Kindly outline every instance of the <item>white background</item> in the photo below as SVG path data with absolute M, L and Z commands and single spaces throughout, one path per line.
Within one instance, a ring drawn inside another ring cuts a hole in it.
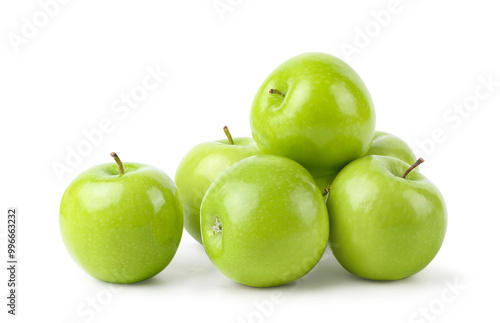
M 0 5 L 0 128 L 1 162 L 0 211 L 6 215 L 7 206 L 19 207 L 19 315 L 14 319 L 6 314 L 6 306 L 1 305 L 0 321 L 19 322 L 136 322 L 146 321 L 193 322 L 492 322 L 498 320 L 499 250 L 499 140 L 500 58 L 498 4 L 490 0 L 459 1 L 401 0 L 395 7 L 390 0 L 338 1 L 270 1 L 221 0 L 232 8 L 219 15 L 212 1 L 67 1 L 48 20 L 37 1 L 2 1 Z M 410 278 L 395 282 L 373 282 L 355 278 L 340 267 L 329 250 L 311 274 L 288 286 L 266 289 L 247 288 L 228 279 L 212 265 L 202 249 L 186 232 L 171 264 L 158 277 L 142 283 L 116 288 L 91 278 L 76 265 L 65 250 L 59 230 L 58 209 L 63 190 L 77 174 L 94 165 L 111 161 L 108 153 L 115 150 L 123 160 L 153 164 L 173 176 L 181 157 L 197 143 L 223 138 L 222 127 L 228 124 L 234 136 L 250 136 L 249 112 L 254 93 L 270 71 L 289 57 L 308 51 L 327 52 L 348 61 L 361 76 L 372 94 L 377 113 L 377 129 L 400 135 L 427 160 L 420 170 L 439 187 L 447 202 L 449 217 L 447 236 L 439 254 L 425 270 Z M 103 119 L 112 119 L 113 128 L 59 179 L 53 169 L 54 163 L 66 163 L 67 148 L 75 149 L 85 139 L 83 132 L 98 128 Z M 140 87 L 149 67 L 170 74 L 127 115 L 112 109 L 112 103 Z M 6 264 L 6 216 L 1 223 L 0 259 Z M 6 270 L 2 270 L 0 286 L 1 304 L 6 303 Z M 379 23 L 373 14 L 390 8 L 392 13 Z M 480 79 L 496 82 L 487 92 Z M 38 32 L 25 26 L 36 17 Z M 24 37 L 24 42 L 13 45 L 14 38 Z M 418 311 L 429 311 L 427 319 Z M 342 50 L 351 46 L 351 53 Z

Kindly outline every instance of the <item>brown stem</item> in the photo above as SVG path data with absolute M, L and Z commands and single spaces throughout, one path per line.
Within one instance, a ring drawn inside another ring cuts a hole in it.
M 410 172 L 424 162 L 424 160 L 423 158 L 419 158 L 403 175 L 402 178 L 405 179 Z
M 330 191 L 331 187 L 329 184 L 324 190 L 322 193 L 323 196 L 326 196 Z
M 276 89 L 270 89 L 269 92 L 271 94 L 278 94 L 282 96 L 283 97 L 285 97 L 285 93 L 282 92 Z
M 227 126 L 223 126 L 225 127 L 223 129 L 226 135 L 228 140 L 231 145 L 234 145 L 234 142 L 230 132 Z
M 124 173 L 125 173 L 123 164 L 118 156 L 115 152 L 111 152 L 110 154 L 114 159 L 117 164 L 119 169 L 119 173 L 120 175 L 124 175 Z

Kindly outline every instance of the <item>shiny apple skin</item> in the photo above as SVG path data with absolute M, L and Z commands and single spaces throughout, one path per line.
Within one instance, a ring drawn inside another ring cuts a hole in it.
M 281 285 L 291 282 L 303 276 L 315 266 L 322 256 L 327 245 L 329 228 L 327 211 L 324 200 L 311 175 L 299 164 L 285 157 L 268 155 L 259 155 L 242 160 L 229 168 L 216 179 L 209 189 L 203 201 L 201 209 L 201 224 L 204 247 L 210 259 L 220 271 L 228 277 L 242 284 L 255 287 L 265 287 Z M 221 222 L 221 232 L 213 232 L 217 221 Z
M 72 181 L 64 193 L 60 206 L 60 228 L 64 242 L 72 258 L 90 275 L 97 279 L 112 283 L 133 283 L 150 278 L 158 274 L 170 263 L 176 252 L 181 239 L 183 228 L 183 213 L 181 197 L 173 181 L 162 171 L 151 166 L 137 163 L 124 163 L 125 174 L 119 176 L 117 165 L 112 163 L 95 166 L 83 172 Z
M 385 132 L 379 131 L 375 131 L 375 132 L 372 144 L 365 156 L 376 155 L 393 157 L 401 160 L 411 165 L 416 161 L 416 157 L 412 150 L 407 143 L 400 138 L 394 135 Z
M 242 137 L 233 139 L 234 144 L 232 146 L 227 139 L 210 142 L 202 143 L 196 146 L 187 153 L 178 166 L 175 177 L 175 182 L 182 196 L 184 211 L 184 226 L 187 232 L 197 241 L 201 244 L 202 242 L 200 227 L 200 207 L 204 196 L 210 186 L 217 177 L 226 169 L 235 163 L 243 159 L 260 154 L 260 152 L 252 138 Z
M 324 53 L 306 53 L 289 59 L 275 69 L 262 84 L 255 95 L 251 110 L 250 121 L 253 138 L 263 153 L 285 156 L 299 162 L 312 173 L 339 172 L 346 164 L 364 155 L 369 149 L 375 129 L 375 112 L 371 97 L 364 83 L 355 71 L 347 64 L 338 58 Z M 284 98 L 278 94 L 269 94 L 270 89 L 276 89 L 286 94 Z
M 411 171 L 405 180 L 401 177 L 410 165 L 392 157 L 378 156 L 369 156 L 358 159 L 346 166 L 334 180 L 327 203 L 330 219 L 330 246 L 339 263 L 348 271 L 363 278 L 374 280 L 397 280 L 416 274 L 428 265 L 437 254 L 444 240 L 447 223 L 447 214 L 444 200 L 438 189 L 417 170 Z

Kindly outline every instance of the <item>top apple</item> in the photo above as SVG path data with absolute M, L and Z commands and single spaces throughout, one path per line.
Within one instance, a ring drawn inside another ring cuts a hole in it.
M 281 155 L 295 160 L 312 172 L 337 171 L 353 160 L 362 156 L 368 151 L 374 134 L 375 124 L 375 112 L 369 92 L 358 74 L 347 64 L 338 58 L 324 53 L 305 53 L 289 59 L 275 69 L 262 84 L 256 94 L 252 105 L 250 121 L 253 136 L 262 153 Z

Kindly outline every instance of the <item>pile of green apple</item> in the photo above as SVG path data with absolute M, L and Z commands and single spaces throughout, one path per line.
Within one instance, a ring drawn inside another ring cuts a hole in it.
M 318 263 L 328 244 L 339 263 L 352 274 L 371 280 L 397 280 L 413 275 L 427 266 L 439 251 L 445 235 L 447 220 L 445 203 L 439 191 L 417 168 L 423 160 L 417 159 L 407 144 L 396 136 L 375 131 L 375 112 L 369 92 L 361 79 L 349 65 L 334 56 L 320 53 L 307 53 L 289 59 L 274 70 L 261 85 L 252 104 L 250 122 L 253 138 L 233 138 L 225 126 L 226 139 L 197 145 L 182 160 L 177 170 L 174 183 L 165 173 L 151 166 L 134 163 L 122 163 L 116 154 L 112 153 L 116 163 L 100 165 L 83 172 L 69 185 L 62 198 L 60 210 L 60 226 L 66 246 L 77 263 L 93 277 L 107 282 L 130 283 L 150 278 L 162 271 L 173 258 L 180 242 L 183 228 L 204 247 L 209 258 L 222 273 L 241 284 L 259 287 L 282 285 L 302 277 Z

